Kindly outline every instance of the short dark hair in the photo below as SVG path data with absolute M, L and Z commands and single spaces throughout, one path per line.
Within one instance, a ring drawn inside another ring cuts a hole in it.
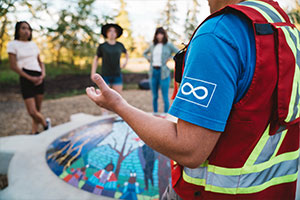
M 167 33 L 163 27 L 158 27 L 155 32 L 153 42 L 155 46 L 158 42 L 157 37 L 157 35 L 160 33 L 164 35 L 162 43 L 163 41 L 163 44 L 166 44 L 168 41 L 168 37 Z
M 15 40 L 19 40 L 20 37 L 19 32 L 20 29 L 22 24 L 25 23 L 29 26 L 30 34 L 29 39 L 28 37 L 28 41 L 31 41 L 32 37 L 32 29 L 29 23 L 25 21 L 20 21 L 16 23 L 15 27 L 15 31 L 14 38 Z

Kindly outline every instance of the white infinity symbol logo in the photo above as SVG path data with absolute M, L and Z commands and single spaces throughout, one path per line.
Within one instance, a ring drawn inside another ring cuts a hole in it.
M 190 83 L 187 82 L 182 86 L 181 91 L 184 95 L 190 95 L 192 93 L 197 99 L 201 100 L 205 99 L 208 95 L 208 91 L 207 88 L 206 88 L 202 86 L 201 86 L 194 88 L 193 87 Z M 196 92 L 197 91 L 199 90 L 201 90 L 205 93 L 201 96 L 198 96 Z M 185 91 L 184 88 L 186 88 L 187 86 L 190 90 L 189 91 Z

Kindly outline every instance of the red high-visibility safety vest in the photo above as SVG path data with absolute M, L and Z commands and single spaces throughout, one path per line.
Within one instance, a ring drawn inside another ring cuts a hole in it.
M 298 170 L 300 123 L 300 45 L 300 34 L 284 12 L 277 3 L 270 0 L 250 0 L 234 5 L 230 5 L 211 15 L 208 19 L 224 13 L 233 13 L 249 19 L 253 23 L 256 45 L 256 64 L 252 82 L 245 96 L 237 103 L 233 105 L 226 127 L 210 156 L 207 161 L 194 170 L 180 165 L 172 160 L 172 185 L 177 194 L 184 199 L 218 199 L 222 200 L 229 199 L 256 199 L 271 200 L 278 199 L 295 199 L 296 185 Z

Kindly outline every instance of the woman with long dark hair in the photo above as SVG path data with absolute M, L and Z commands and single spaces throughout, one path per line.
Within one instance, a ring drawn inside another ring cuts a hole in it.
M 32 119 L 32 134 L 38 134 L 38 125 L 41 123 L 45 131 L 51 126 L 50 119 L 45 119 L 41 112 L 41 107 L 43 99 L 44 89 L 45 68 L 40 58 L 39 50 L 36 44 L 32 40 L 32 29 L 28 22 L 24 21 L 16 22 L 14 40 L 9 42 L 7 46 L 7 51 L 9 55 L 9 61 L 11 69 L 17 73 L 20 77 L 20 85 L 21 91 L 28 113 Z
M 150 62 L 150 69 L 149 73 L 150 85 L 152 93 L 153 101 L 153 109 L 154 113 L 158 112 L 158 91 L 160 86 L 164 103 L 164 112 L 167 113 L 169 108 L 169 98 L 168 96 L 171 77 L 170 79 L 170 71 L 167 65 L 168 59 L 172 58 L 172 54 L 175 54 L 178 50 L 172 43 L 168 42 L 168 38 L 167 33 L 162 27 L 156 29 L 154 36 L 153 43 L 144 53 L 144 57 Z

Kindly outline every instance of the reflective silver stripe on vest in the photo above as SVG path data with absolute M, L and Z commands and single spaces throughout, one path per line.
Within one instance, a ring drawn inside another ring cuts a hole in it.
M 298 111 L 298 106 L 296 106 L 300 104 L 299 100 L 300 101 L 299 86 L 299 82 L 297 86 L 297 90 L 298 92 L 297 93 L 295 105 L 296 105 L 294 108 L 294 112 L 291 119 L 294 120 L 296 119 Z
M 258 157 L 255 163 L 253 164 L 259 164 L 267 161 L 270 160 L 270 159 L 274 152 L 281 138 L 283 131 L 287 131 L 283 129 L 285 128 L 283 127 L 281 128 L 279 128 L 279 129 L 275 135 L 270 136 L 262 151 Z
M 248 6 L 246 5 L 253 6 L 254 6 L 258 8 L 267 13 L 270 18 L 275 22 L 283 22 L 276 14 L 267 7 L 258 3 L 253 2 L 249 2 L 245 1 L 246 2 L 239 3 L 239 5 L 243 5 Z
M 211 185 L 224 188 L 247 188 L 253 186 L 257 186 L 269 181 L 274 178 L 283 176 L 290 175 L 297 173 L 298 169 L 298 158 L 293 160 L 283 161 L 283 162 L 276 164 L 271 167 L 264 170 L 260 172 L 255 173 L 243 174 L 234 176 L 232 175 L 222 175 L 207 171 L 207 167 L 200 167 L 196 169 L 184 168 L 185 173 L 189 176 L 199 179 L 205 179 L 206 181 L 205 185 Z
M 292 33 L 288 27 L 283 27 L 286 28 L 284 29 L 288 31 L 290 36 L 293 41 L 293 42 L 296 46 L 297 54 L 296 59 L 298 60 L 296 60 L 299 70 L 300 68 L 300 50 L 297 46 L 298 43 L 299 45 L 299 40 L 297 43 L 297 39 L 296 36 Z M 298 32 L 299 35 L 298 36 L 300 39 L 300 32 Z

